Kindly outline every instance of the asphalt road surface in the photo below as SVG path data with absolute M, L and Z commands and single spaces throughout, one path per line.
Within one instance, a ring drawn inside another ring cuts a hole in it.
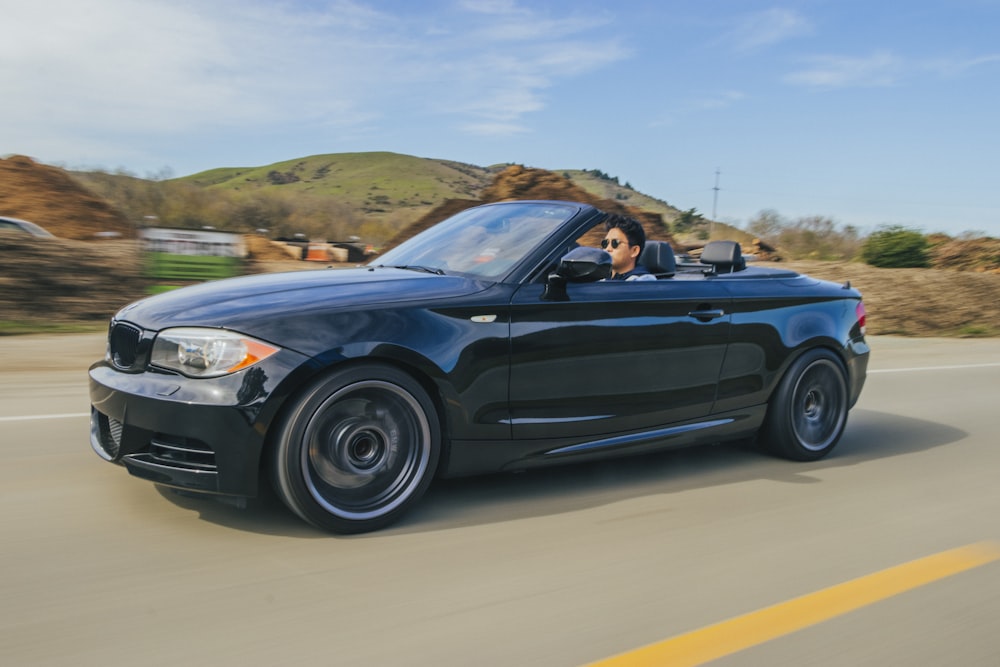
M 871 374 L 839 447 L 828 459 L 812 464 L 790 463 L 735 446 L 715 446 L 618 461 L 438 483 L 402 523 L 379 533 L 347 538 L 323 534 L 302 523 L 268 495 L 243 508 L 176 495 L 130 476 L 95 456 L 88 443 L 86 366 L 103 352 L 102 336 L 0 337 L 0 665 L 321 665 L 548 666 L 668 664 L 765 665 L 996 665 L 1000 659 L 1000 354 L 1000 340 L 874 338 Z

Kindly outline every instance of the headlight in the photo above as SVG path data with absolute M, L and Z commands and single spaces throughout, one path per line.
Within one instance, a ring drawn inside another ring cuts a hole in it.
M 223 330 L 191 327 L 166 329 L 158 334 L 153 344 L 151 356 L 151 365 L 179 372 L 187 376 L 201 378 L 222 376 L 251 366 L 277 352 L 279 348 L 240 334 Z

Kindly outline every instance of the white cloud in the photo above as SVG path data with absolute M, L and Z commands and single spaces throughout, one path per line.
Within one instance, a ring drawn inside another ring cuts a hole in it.
M 745 99 L 746 95 L 739 91 L 729 90 L 700 98 L 692 101 L 691 106 L 696 109 L 707 110 L 727 108 L 740 101 Z
M 882 87 L 894 85 L 904 72 L 905 63 L 898 57 L 883 50 L 866 57 L 836 56 L 818 56 L 810 58 L 811 66 L 784 76 L 785 83 L 817 88 Z
M 593 29 L 605 27 L 606 20 L 595 16 L 549 18 L 532 10 L 526 10 L 511 2 L 464 2 L 461 7 L 474 9 L 473 15 L 465 16 L 464 31 L 449 32 L 434 44 L 434 52 L 421 61 L 422 73 L 418 78 L 439 92 L 435 102 L 435 113 L 461 115 L 471 118 L 458 127 L 463 133 L 490 136 L 518 134 L 527 131 L 523 116 L 545 109 L 546 103 L 544 91 L 561 82 L 629 58 L 633 52 L 605 33 L 596 42 L 591 35 Z M 502 20 L 478 14 L 503 14 Z
M 525 15 L 531 13 L 527 9 L 519 7 L 516 0 L 462 0 L 458 3 L 458 7 L 467 11 L 493 15 L 501 15 L 520 14 Z
M 1000 64 L 1000 54 L 989 54 L 981 56 L 964 58 L 939 58 L 927 62 L 927 69 L 937 72 L 945 76 L 959 76 L 976 69 L 989 65 Z
M 816 88 L 885 87 L 898 84 L 906 80 L 929 74 L 951 78 L 967 75 L 986 67 L 1000 65 L 1000 53 L 969 57 L 943 57 L 907 60 L 886 51 L 880 51 L 864 57 L 848 56 L 816 56 L 808 59 L 810 66 L 786 75 L 784 81 L 790 84 Z
M 529 130 L 522 125 L 514 123 L 492 122 L 480 122 L 476 123 L 466 123 L 459 128 L 463 133 L 480 136 L 493 137 L 507 137 L 525 133 Z
M 26 115 L 39 113 L 49 122 L 140 131 L 182 131 L 205 124 L 236 124 L 265 122 L 287 116 L 290 105 L 301 105 L 318 92 L 338 100 L 342 119 L 350 120 L 353 110 L 341 100 L 353 98 L 363 89 L 365 66 L 347 69 L 324 43 L 328 39 L 346 54 L 373 48 L 356 42 L 358 31 L 370 30 L 374 17 L 345 2 L 334 6 L 329 14 L 310 17 L 310 25 L 303 25 L 303 18 L 264 5 L 154 1 L 139 3 L 117 0 L 87 3 L 51 1 L 22 4 L 10 20 L 8 33 L 2 41 L 2 60 L 9 63 L 11 54 L 20 54 L 17 68 L 5 68 L 0 75 L 6 94 L 18 97 Z
M 730 45 L 736 50 L 745 51 L 761 48 L 810 33 L 812 29 L 811 23 L 799 13 L 789 9 L 773 8 L 742 17 L 739 21 L 738 25 L 723 35 L 721 41 Z
M 208 3 L 191 0 L 95 0 L 40 0 L 30 3 L 11 3 L 4 13 L 5 37 L 0 42 L 0 90 L 19 103 L 0 108 L 0 143 L 8 132 L 38 142 L 60 135 L 68 139 L 113 132 L 165 136 L 224 128 L 293 122 L 360 129 L 376 120 L 385 106 L 404 104 L 420 113 L 465 113 L 464 127 L 494 133 L 503 128 L 522 130 L 520 118 L 545 106 L 542 92 L 556 83 L 628 57 L 630 53 L 603 34 L 601 45 L 588 44 L 589 33 L 603 21 L 590 17 L 548 17 L 506 0 L 465 0 L 458 11 L 405 19 L 350 0 L 336 0 L 309 6 L 263 0 L 220 0 Z
M 700 114 L 704 112 L 722 111 L 746 99 L 747 95 L 741 91 L 733 90 L 726 90 L 688 99 L 677 104 L 674 111 L 661 115 L 650 123 L 650 127 L 660 127 L 672 125 L 682 117 Z

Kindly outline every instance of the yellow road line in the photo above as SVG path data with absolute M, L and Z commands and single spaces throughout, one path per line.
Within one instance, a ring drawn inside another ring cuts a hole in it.
M 670 667 L 693 666 L 723 657 L 941 579 L 1000 559 L 1000 542 L 982 542 L 943 552 L 896 566 L 750 613 L 593 663 L 589 667 Z

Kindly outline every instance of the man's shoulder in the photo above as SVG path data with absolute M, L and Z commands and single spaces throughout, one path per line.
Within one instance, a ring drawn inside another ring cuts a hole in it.
M 622 275 L 622 279 L 630 281 L 635 280 L 656 280 L 655 276 L 649 272 L 647 268 L 643 265 L 640 264 L 635 266 L 632 270 Z

